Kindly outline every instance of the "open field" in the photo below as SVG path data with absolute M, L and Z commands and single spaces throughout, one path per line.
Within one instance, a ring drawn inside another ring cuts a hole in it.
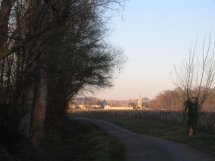
M 179 124 L 180 125 L 186 125 L 187 121 L 187 117 L 186 113 L 182 113 L 184 112 L 180 110 L 73 110 L 72 113 L 81 114 L 85 114 L 95 116 L 115 116 L 133 118 L 147 119 L 154 120 L 158 120 L 163 122 Z M 204 112 L 200 112 L 198 122 L 198 128 L 202 130 L 209 131 L 207 132 L 215 133 L 215 112 L 206 112 L 202 111 Z
M 187 137 L 186 132 L 186 121 L 178 123 L 172 120 L 179 120 L 180 111 L 176 111 L 169 116 L 170 111 L 159 111 L 161 112 L 156 111 L 152 112 L 148 111 L 110 111 L 85 111 L 83 112 L 79 111 L 70 115 L 76 115 L 81 116 L 101 119 L 112 122 L 120 126 L 135 132 L 142 134 L 154 136 L 162 138 L 176 141 L 184 143 L 211 153 L 215 154 L 215 136 L 214 129 L 208 130 L 210 129 L 204 129 L 200 127 L 196 136 L 191 137 Z M 208 113 L 206 116 L 210 116 Z

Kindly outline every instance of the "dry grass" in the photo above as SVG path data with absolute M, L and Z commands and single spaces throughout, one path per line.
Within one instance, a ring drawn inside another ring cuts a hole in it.
M 80 116 L 91 117 L 106 120 L 137 133 L 154 136 L 175 141 L 184 143 L 208 152 L 215 154 L 215 137 L 214 133 L 210 131 L 210 132 L 203 130 L 200 128 L 196 136 L 190 137 L 187 136 L 186 128 L 186 124 L 181 124 L 171 121 L 173 122 L 167 122 L 161 121 L 158 119 L 154 119 L 138 117 L 133 114 L 135 113 L 123 115 L 120 115 L 120 110 L 113 115 L 113 113 L 103 113 L 103 111 L 101 115 L 98 115 L 98 113 L 82 113 L 71 114 Z
M 84 160 L 91 161 L 123 161 L 125 158 L 125 149 L 123 144 L 111 136 L 106 133 L 96 126 L 91 123 L 84 121 L 71 120 L 68 124 L 63 143 L 59 144 L 52 144 L 47 147 L 46 146 L 46 151 L 44 161 L 84 161 Z

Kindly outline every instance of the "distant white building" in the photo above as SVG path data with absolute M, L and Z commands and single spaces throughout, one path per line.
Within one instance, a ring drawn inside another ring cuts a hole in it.
M 82 102 L 82 104 L 77 106 L 80 107 L 81 110 L 83 110 L 87 109 L 85 104 Z
M 114 107 L 107 105 L 103 108 L 106 110 L 133 110 L 133 107 L 128 107 L 130 106 L 125 107 L 121 106 L 123 107 L 115 107 L 117 106 Z
M 138 98 L 137 108 L 138 106 L 141 110 L 142 108 L 142 101 L 141 94 L 139 94 L 139 100 Z

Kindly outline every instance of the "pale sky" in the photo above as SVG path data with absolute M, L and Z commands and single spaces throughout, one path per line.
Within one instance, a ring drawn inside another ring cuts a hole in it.
M 113 18 L 110 24 L 110 26 L 113 30 L 108 39 L 115 45 L 123 49 L 125 54 L 129 59 L 125 66 L 124 70 L 114 82 L 114 87 L 109 89 L 104 90 L 95 94 L 96 97 L 107 100 L 112 99 L 121 99 L 125 100 L 130 99 L 137 99 L 140 92 L 142 97 L 154 98 L 159 92 L 169 89 L 174 89 L 175 87 L 170 78 L 170 72 L 174 72 L 174 64 L 181 64 L 182 56 L 188 53 L 190 47 L 195 45 L 196 39 L 201 46 L 205 35 L 208 39 L 210 33 L 214 43 L 215 37 L 215 0 L 129 0 L 125 6 L 122 20 L 122 15 L 118 15 Z

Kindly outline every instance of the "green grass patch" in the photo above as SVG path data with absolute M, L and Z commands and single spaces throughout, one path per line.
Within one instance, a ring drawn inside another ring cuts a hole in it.
M 187 131 L 186 125 L 180 125 L 168 123 L 165 123 L 157 120 L 141 119 L 127 117 L 113 116 L 102 116 L 82 115 L 79 114 L 79 116 L 89 117 L 93 118 L 102 119 L 113 123 L 130 130 L 135 132 L 141 134 L 149 135 L 161 138 L 175 141 L 187 144 L 193 147 L 201 149 L 201 150 L 215 154 L 215 135 L 213 134 L 207 133 L 200 131 L 198 131 L 196 136 L 190 137 L 187 136 L 187 134 L 186 129 Z M 77 114 L 69 114 L 72 115 L 76 115 L 77 117 Z
M 96 126 L 86 121 L 81 121 L 71 120 L 66 128 L 65 137 L 62 143 L 60 144 L 51 144 L 46 147 L 44 158 L 45 161 L 86 161 L 84 160 L 91 161 L 120 161 L 125 160 L 125 149 L 123 144 L 111 136 L 106 133 Z

